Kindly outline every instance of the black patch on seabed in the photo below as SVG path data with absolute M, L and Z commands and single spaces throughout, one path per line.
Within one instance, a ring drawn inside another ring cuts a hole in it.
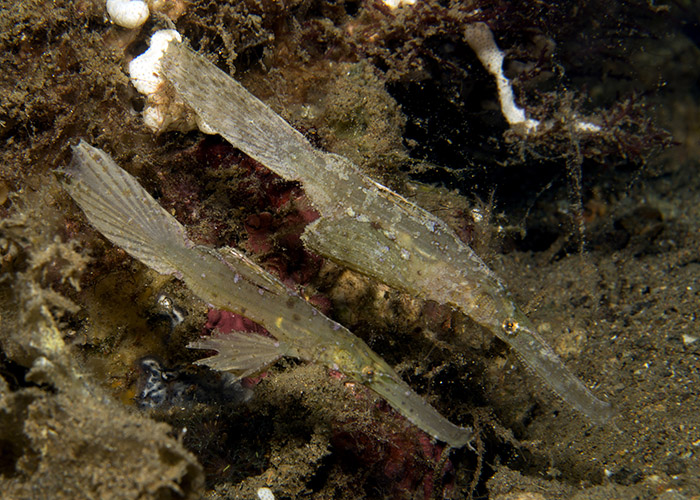
M 229 373 L 210 370 L 204 367 L 189 367 L 172 369 L 165 368 L 159 361 L 152 357 L 145 357 L 138 362 L 139 374 L 138 390 L 135 399 L 140 409 L 167 409 L 173 406 L 184 407 L 191 407 L 197 403 L 214 404 L 239 404 L 249 400 L 252 395 L 252 390 L 245 387 Z

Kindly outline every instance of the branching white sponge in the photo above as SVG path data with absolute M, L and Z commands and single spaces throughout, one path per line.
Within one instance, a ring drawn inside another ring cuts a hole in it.
M 537 131 L 538 127 L 540 131 L 550 129 L 553 123 L 549 121 L 544 123 L 534 119 L 526 117 L 525 110 L 516 104 L 511 83 L 505 75 L 503 71 L 504 54 L 498 47 L 495 41 L 491 29 L 484 23 L 474 23 L 467 25 L 464 29 L 464 38 L 476 54 L 486 70 L 495 78 L 501 110 L 507 122 L 512 126 L 521 127 L 526 134 Z M 594 123 L 578 120 L 572 124 L 575 130 L 582 133 L 600 133 L 602 128 Z
M 536 129 L 540 122 L 536 120 L 526 118 L 524 109 L 519 107 L 515 102 L 513 91 L 510 82 L 503 72 L 504 53 L 500 51 L 488 26 L 483 23 L 473 23 L 464 28 L 464 38 L 475 52 L 480 61 L 490 74 L 495 78 L 502 112 L 507 121 L 511 126 L 518 125 L 524 125 L 526 132 Z

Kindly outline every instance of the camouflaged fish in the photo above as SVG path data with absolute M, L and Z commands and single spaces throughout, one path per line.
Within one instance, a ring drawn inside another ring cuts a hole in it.
M 430 435 L 455 447 L 462 447 L 471 440 L 472 430 L 452 424 L 409 387 L 387 363 L 361 340 L 341 325 L 329 319 L 296 293 L 238 251 L 231 248 L 219 251 L 195 244 L 187 238 L 184 227 L 149 195 L 133 177 L 121 168 L 104 152 L 81 141 L 73 150 L 73 160 L 65 172 L 64 187 L 84 212 L 91 224 L 112 242 L 157 272 L 175 276 L 184 282 L 194 293 L 213 307 L 243 315 L 264 326 L 274 338 L 244 332 L 228 335 L 213 336 L 193 343 L 188 347 L 218 351 L 215 356 L 205 359 L 201 363 L 218 370 L 235 372 L 240 378 L 252 374 L 285 355 L 323 364 L 365 385 L 387 400 L 398 412 Z
M 596 422 L 603 423 L 614 413 L 611 404 L 596 398 L 584 384 L 568 370 L 552 349 L 538 334 L 534 325 L 517 306 L 504 285 L 467 244 L 443 221 L 366 176 L 346 158 L 317 150 L 301 135 L 265 104 L 205 58 L 195 53 L 183 43 L 171 40 L 162 57 L 162 76 L 173 85 L 179 98 L 192 108 L 209 133 L 213 130 L 232 144 L 285 179 L 299 181 L 321 217 L 306 228 L 302 238 L 310 249 L 356 271 L 373 277 L 395 288 L 416 296 L 449 305 L 467 315 L 510 345 L 526 365 L 536 372 L 560 397 Z

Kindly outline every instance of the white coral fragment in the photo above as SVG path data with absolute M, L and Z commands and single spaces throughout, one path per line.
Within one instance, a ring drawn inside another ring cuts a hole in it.
M 580 132 L 587 133 L 599 133 L 603 130 L 600 126 L 590 122 L 582 121 L 577 121 L 574 125 L 575 129 Z
M 275 500 L 275 498 L 274 494 L 270 488 L 264 487 L 262 487 L 257 490 L 257 495 L 260 500 Z
M 149 17 L 150 13 L 147 3 L 141 0 L 106 0 L 106 9 L 111 20 L 119 26 L 129 29 L 134 29 L 139 27 L 144 24 Z
M 106 8 L 109 16 L 112 21 L 119 26 L 129 29 L 135 29 L 141 27 L 148 19 L 151 13 L 161 14 L 167 16 L 171 21 L 175 21 L 184 14 L 187 5 L 186 0 L 106 0 Z

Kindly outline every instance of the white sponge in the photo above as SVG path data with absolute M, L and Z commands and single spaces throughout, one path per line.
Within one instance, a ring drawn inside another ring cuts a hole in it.
M 162 58 L 170 43 L 174 42 L 178 43 L 182 41 L 180 34 L 174 30 L 160 30 L 152 35 L 149 49 L 144 53 L 131 61 L 128 68 L 131 80 L 135 88 L 147 97 L 147 106 L 143 112 L 144 124 L 155 132 L 159 133 L 168 130 L 176 130 L 184 132 L 198 128 L 205 133 L 214 133 L 176 94 L 175 90 L 172 86 L 162 75 Z
M 161 59 L 170 42 L 174 40 L 178 42 L 182 40 L 180 34 L 174 30 L 160 30 L 153 34 L 150 41 L 150 46 L 148 50 L 138 57 L 132 60 L 129 65 L 129 72 L 132 82 L 137 90 L 141 93 L 149 96 L 157 92 L 165 82 L 161 74 Z
M 149 17 L 150 13 L 147 3 L 141 0 L 106 0 L 106 8 L 110 18 L 117 25 L 125 28 L 132 29 L 139 27 L 144 24 Z
M 475 23 L 466 26 L 464 30 L 464 37 L 488 72 L 495 78 L 502 112 L 507 121 L 511 125 L 524 125 L 526 131 L 528 132 L 537 128 L 539 121 L 526 118 L 524 109 L 519 107 L 515 102 L 514 96 L 510 82 L 503 73 L 503 68 L 504 55 L 497 46 L 490 28 L 484 23 Z
M 388 7 L 393 10 L 406 5 L 412 5 L 416 4 L 417 0 L 382 0 L 383 3 Z
M 475 23 L 467 25 L 464 29 L 464 38 L 475 52 L 481 63 L 494 78 L 496 83 L 501 110 L 508 123 L 512 126 L 518 126 L 526 134 L 533 132 L 540 132 L 549 130 L 553 125 L 552 120 L 541 122 L 531 118 L 527 118 L 524 109 L 518 106 L 515 101 L 511 83 L 504 75 L 503 68 L 504 54 L 497 46 L 490 28 L 484 23 Z M 585 134 L 597 134 L 603 130 L 600 126 L 590 122 L 575 119 L 572 124 L 575 131 Z

